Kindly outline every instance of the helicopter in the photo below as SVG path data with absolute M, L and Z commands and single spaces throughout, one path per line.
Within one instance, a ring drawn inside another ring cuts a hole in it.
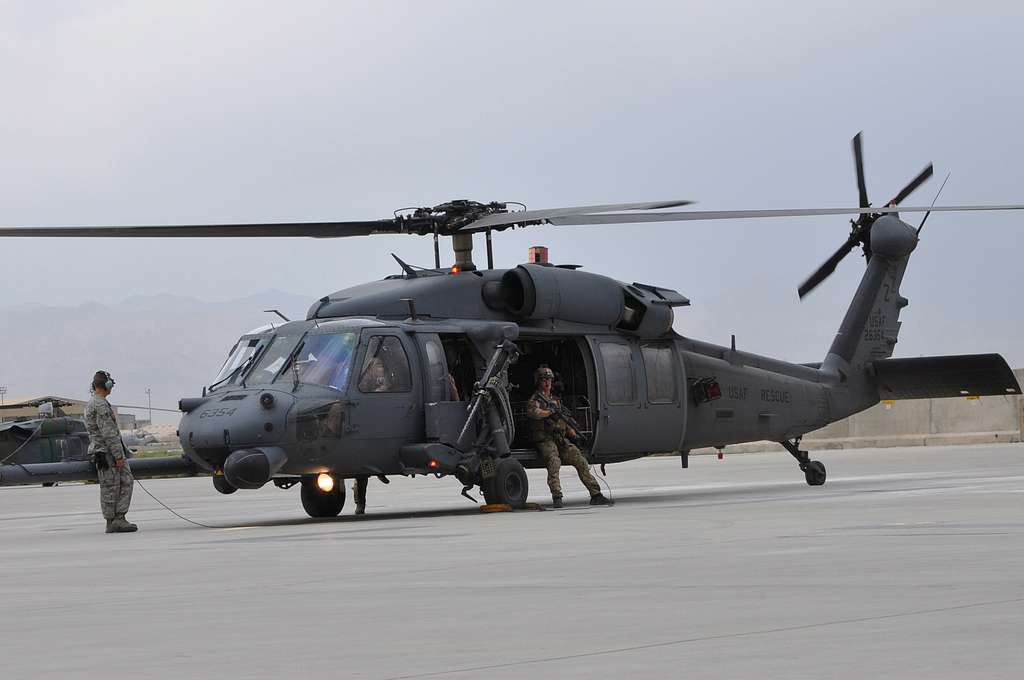
M 395 256 L 402 273 L 332 293 L 314 302 L 304 318 L 243 333 L 215 378 L 198 396 L 179 400 L 181 457 L 133 462 L 134 474 L 209 474 L 222 494 L 274 484 L 284 490 L 299 484 L 302 505 L 310 517 L 336 517 L 346 503 L 343 479 L 376 476 L 384 482 L 392 475 L 453 477 L 467 497 L 478 487 L 487 503 L 524 508 L 529 494 L 528 468 L 544 467 L 525 435 L 525 404 L 533 390 L 533 372 L 542 365 L 555 371 L 562 400 L 587 442 L 584 453 L 590 463 L 604 466 L 663 452 L 676 452 L 686 469 L 690 450 L 764 440 L 777 442 L 794 457 L 808 485 L 825 484 L 826 467 L 800 448 L 801 436 L 887 399 L 1020 394 L 1020 384 L 999 354 L 892 358 L 907 300 L 899 291 L 903 275 L 931 211 L 1022 210 L 1023 205 L 902 207 L 901 203 L 934 173 L 931 163 L 881 208 L 871 206 L 866 190 L 860 133 L 853 140 L 859 207 L 720 211 L 675 210 L 692 202 L 681 200 L 530 210 L 521 204 L 459 200 L 396 212 L 392 218 L 368 221 L 205 225 L 0 227 L 0 237 L 296 237 L 331 238 L 385 234 L 433 236 L 434 268 L 414 267 Z M 532 249 L 530 261 L 505 270 L 493 266 L 492 233 L 518 227 L 634 223 L 853 214 L 848 239 L 797 289 L 801 299 L 824 281 L 847 255 L 860 247 L 867 266 L 834 339 L 820 363 L 796 364 L 685 337 L 673 331 L 674 311 L 691 303 L 679 292 L 650 283 L 628 282 L 547 261 L 545 249 Z M 88 463 L 30 466 L 31 479 L 21 469 L 0 468 L 0 485 L 96 477 Z M 485 233 L 488 267 L 480 269 L 473 263 L 473 234 Z M 440 266 L 439 238 L 451 237 L 456 263 Z M 925 213 L 917 228 L 902 220 L 899 214 Z

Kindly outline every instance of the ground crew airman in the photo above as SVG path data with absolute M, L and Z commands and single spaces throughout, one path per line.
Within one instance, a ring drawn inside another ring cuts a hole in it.
M 607 505 L 611 502 L 601 493 L 599 484 L 590 471 L 588 462 L 579 449 L 566 439 L 577 436 L 575 432 L 549 408 L 553 404 L 557 405 L 561 402 L 551 392 L 554 376 L 553 371 L 546 366 L 540 366 L 534 374 L 536 390 L 528 402 L 527 413 L 530 424 L 530 439 L 547 466 L 548 474 L 548 484 L 551 491 L 554 507 L 559 508 L 563 506 L 559 472 L 562 463 L 575 467 L 582 482 L 591 495 L 590 505 Z
M 138 526 L 127 521 L 125 516 L 129 508 L 133 486 L 133 481 L 124 447 L 112 408 L 106 398 L 110 393 L 115 383 L 107 371 L 96 371 L 91 386 L 92 397 L 84 409 L 84 418 L 90 439 L 89 452 L 96 466 L 100 489 L 101 510 L 106 521 L 106 533 L 135 532 Z

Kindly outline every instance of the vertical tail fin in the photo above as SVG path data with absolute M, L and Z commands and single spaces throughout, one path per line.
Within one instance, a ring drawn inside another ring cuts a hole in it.
M 893 214 L 880 217 L 873 224 L 870 231 L 871 257 L 857 290 L 823 363 L 821 370 L 835 379 L 841 385 L 847 385 L 852 389 L 848 396 L 852 403 L 836 404 L 837 410 L 853 413 L 877 402 L 877 393 L 865 370 L 869 362 L 890 357 L 896 344 L 900 327 L 899 314 L 909 301 L 900 295 L 899 288 L 911 253 L 917 245 L 916 230 Z

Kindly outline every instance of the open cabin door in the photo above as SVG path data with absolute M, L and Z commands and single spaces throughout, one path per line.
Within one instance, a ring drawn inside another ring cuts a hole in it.
M 588 338 L 596 364 L 598 377 L 599 415 L 596 424 L 594 459 L 600 462 L 633 457 L 638 454 L 676 451 L 685 429 L 684 374 L 675 344 L 670 341 L 653 342 L 629 340 L 616 336 L 593 336 Z

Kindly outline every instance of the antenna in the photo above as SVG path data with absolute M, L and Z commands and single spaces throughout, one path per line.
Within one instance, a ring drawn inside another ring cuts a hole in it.
M 932 202 L 930 207 L 934 207 L 935 203 L 937 200 L 950 176 L 951 172 L 949 172 L 946 177 L 943 181 Z M 924 225 L 930 214 L 931 210 L 928 210 L 925 214 L 916 232 L 919 236 Z
M 270 309 L 266 310 L 262 310 L 266 313 L 275 313 L 286 322 L 291 321 L 282 313 L 276 309 Z
M 402 298 L 401 301 L 406 302 L 409 308 L 410 316 L 412 321 L 418 321 L 414 298 Z

